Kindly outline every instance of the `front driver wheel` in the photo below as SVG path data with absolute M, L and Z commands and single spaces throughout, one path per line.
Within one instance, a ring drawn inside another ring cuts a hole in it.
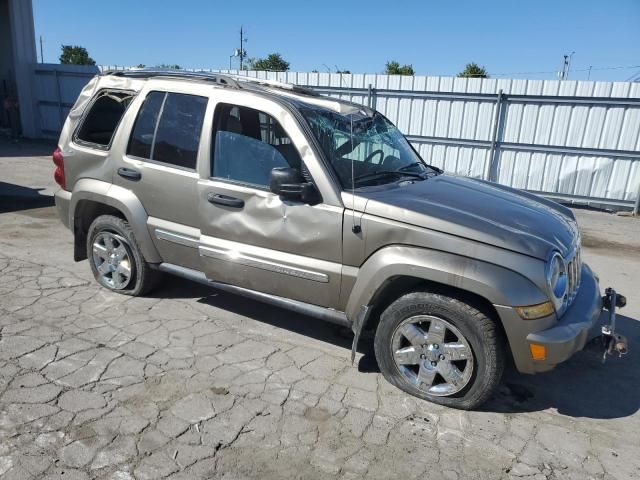
M 382 313 L 375 337 L 375 354 L 382 373 L 388 381 L 408 393 L 432 402 L 460 409 L 472 409 L 478 407 L 488 399 L 499 384 L 504 366 L 504 350 L 500 331 L 494 321 L 473 306 L 455 298 L 430 292 L 413 292 L 400 297 Z

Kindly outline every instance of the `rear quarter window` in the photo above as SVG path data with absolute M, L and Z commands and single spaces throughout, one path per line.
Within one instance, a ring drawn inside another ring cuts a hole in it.
M 88 111 L 84 117 L 75 137 L 76 142 L 100 149 L 108 149 L 111 144 L 114 134 L 125 112 L 132 100 L 134 95 L 129 92 L 107 91 L 101 91 L 96 97 L 90 106 Z

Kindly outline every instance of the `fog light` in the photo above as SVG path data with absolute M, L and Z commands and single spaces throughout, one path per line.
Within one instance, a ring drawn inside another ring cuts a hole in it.
M 537 344 L 533 344 L 533 343 L 529 345 L 531 355 L 534 360 L 545 360 L 546 358 L 546 347 L 543 345 Z
M 520 317 L 526 320 L 531 320 L 540 318 L 548 316 L 554 313 L 554 307 L 552 302 L 548 301 L 540 304 L 527 306 L 514 307 L 516 311 Z

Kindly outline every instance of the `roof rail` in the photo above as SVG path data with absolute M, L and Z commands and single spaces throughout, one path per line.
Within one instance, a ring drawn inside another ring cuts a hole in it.
M 144 68 L 139 69 L 123 70 L 108 70 L 104 71 L 99 75 L 108 75 L 132 78 L 139 78 L 166 77 L 178 79 L 197 80 L 207 81 L 221 85 L 239 89 L 243 88 L 242 83 L 260 85 L 267 87 L 284 89 L 297 93 L 314 96 L 319 96 L 318 93 L 310 89 L 295 84 L 234 74 L 217 73 L 207 72 L 196 72 L 179 70 Z
M 241 88 L 236 80 L 229 75 L 205 72 L 194 72 L 177 70 L 159 69 L 133 69 L 131 70 L 110 70 L 104 71 L 99 75 L 108 75 L 132 78 L 140 78 L 165 77 L 192 80 L 201 80 L 235 88 Z
M 275 88 L 279 88 L 295 92 L 309 95 L 318 96 L 318 93 L 308 88 L 300 86 L 296 84 L 285 82 L 276 81 L 276 80 L 263 79 L 236 74 L 222 74 L 238 82 L 244 82 L 256 84 Z

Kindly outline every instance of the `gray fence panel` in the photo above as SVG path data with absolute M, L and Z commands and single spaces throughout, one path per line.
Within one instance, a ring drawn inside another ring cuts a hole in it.
M 37 64 L 34 70 L 34 89 L 36 93 L 36 113 L 40 131 L 42 136 L 48 138 L 57 138 L 63 126 L 69 110 L 75 102 L 80 92 L 90 79 L 100 71 L 96 66 L 49 64 Z

